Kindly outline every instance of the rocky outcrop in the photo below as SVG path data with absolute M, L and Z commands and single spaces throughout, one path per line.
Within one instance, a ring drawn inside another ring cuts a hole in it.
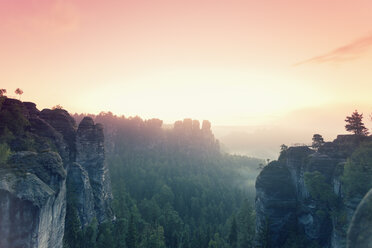
M 370 190 L 363 199 L 360 203 L 356 210 L 351 222 L 348 232 L 347 241 L 347 248 L 372 248 L 372 190 Z
M 95 216 L 100 223 L 113 216 L 110 204 L 112 197 L 110 182 L 107 164 L 105 163 L 104 142 L 103 127 L 99 124 L 94 124 L 93 120 L 89 117 L 85 117 L 80 124 L 77 131 L 77 143 L 76 141 L 77 155 L 76 162 L 81 165 L 83 170 L 87 171 L 94 198 L 94 204 Z
M 0 230 L 1 236 L 0 243 L 0 247 L 5 248 L 14 248 L 43 247 L 47 248 L 62 247 L 62 241 L 64 230 L 66 204 L 65 200 L 66 194 L 66 187 L 65 183 L 66 173 L 59 155 L 53 152 L 38 153 L 32 152 L 19 152 L 11 157 L 8 166 L 0 169 Z
M 96 216 L 94 199 L 93 192 L 87 171 L 78 163 L 73 163 L 69 166 L 67 182 L 69 194 L 74 202 L 74 205 L 78 213 L 79 219 L 83 227 L 91 223 Z
M 67 205 L 75 207 L 82 227 L 91 223 L 93 219 L 97 219 L 99 223 L 113 218 L 111 207 L 112 194 L 110 187 L 110 180 L 105 159 L 103 128 L 100 124 L 95 124 L 91 118 L 84 118 L 77 129 L 74 119 L 63 109 L 46 109 L 39 111 L 34 103 L 20 101 L 13 99 L 1 98 L 0 107 L 0 114 L 3 118 L 0 122 L 0 135 L 8 135 L 5 139 L 12 139 L 8 142 L 11 149 L 19 152 L 14 154 L 9 160 L 9 164 L 0 166 L 0 248 L 17 247 L 49 247 L 62 248 L 62 240 L 64 233 L 66 209 Z M 12 131 L 12 135 L 7 134 L 8 130 Z
M 67 144 L 65 152 L 68 153 L 69 159 L 72 163 L 76 158 L 76 127 L 75 120 L 70 116 L 66 110 L 60 109 L 51 110 L 49 109 L 45 109 L 40 112 L 40 118 L 44 120 L 50 124 L 54 129 L 62 135 L 65 142 Z
M 292 182 L 290 171 L 285 166 L 274 163 L 269 164 L 257 179 L 256 184 L 257 191 L 256 192 L 256 228 L 256 233 L 260 233 L 266 229 L 266 225 L 269 225 L 269 230 L 275 229 L 276 231 L 271 233 L 271 243 L 282 244 L 285 242 L 285 238 L 289 235 L 290 228 L 296 224 L 296 193 L 294 185 Z
M 292 235 L 303 238 L 308 243 L 315 242 L 322 247 L 342 248 L 346 246 L 346 228 L 361 198 L 352 199 L 342 202 L 343 196 L 341 181 L 343 166 L 346 160 L 359 145 L 359 144 L 371 138 L 351 135 L 339 135 L 335 141 L 326 143 L 317 151 L 304 146 L 300 147 L 291 147 L 282 153 L 278 161 L 272 162 L 262 170 L 256 181 L 256 222 L 257 242 L 261 241 L 257 239 L 262 237 L 262 231 L 266 230 L 266 236 L 269 240 L 270 247 L 283 247 Z M 305 174 L 318 171 L 325 180 L 325 184 L 335 196 L 335 202 L 341 202 L 342 206 L 330 207 L 326 200 L 315 199 L 310 195 L 308 187 L 305 182 Z

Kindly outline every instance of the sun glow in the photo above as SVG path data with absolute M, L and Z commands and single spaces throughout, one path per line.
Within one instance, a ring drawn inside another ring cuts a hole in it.
M 0 28 L 1 37 L 0 56 L 5 59 L 0 60 L 0 76 L 1 86 L 11 92 L 18 87 L 24 90 L 23 100 L 37 101 L 40 109 L 60 104 L 72 112 L 98 113 L 102 111 L 110 111 L 128 116 L 138 115 L 144 118 L 157 117 L 169 122 L 188 117 L 199 119 L 209 119 L 213 124 L 247 125 L 261 123 L 297 109 L 321 106 L 337 103 L 359 106 L 370 102 L 370 93 L 372 89 L 370 63 L 372 57 L 370 31 L 372 24 L 370 16 L 372 2 L 365 1 L 357 4 L 347 0 L 334 2 L 281 0 L 275 1 L 193 1 L 111 1 L 107 3 L 100 1 L 43 0 L 39 1 L 1 1 L 0 6 L 1 23 Z

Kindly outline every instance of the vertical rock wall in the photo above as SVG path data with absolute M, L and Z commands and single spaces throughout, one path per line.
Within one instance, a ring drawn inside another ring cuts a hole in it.
M 89 117 L 85 117 L 80 124 L 77 131 L 77 142 L 76 140 L 77 155 L 76 162 L 81 165 L 81 169 L 86 171 L 88 174 L 90 184 L 93 191 L 95 216 L 100 223 L 112 217 L 112 212 L 110 204 L 112 197 L 110 185 L 110 181 L 107 164 L 105 162 L 104 142 L 103 127 L 99 124 L 94 124 L 93 120 Z
M 64 234 L 67 199 L 76 207 L 82 227 L 90 223 L 95 217 L 99 223 L 113 218 L 111 207 L 112 196 L 108 171 L 105 159 L 103 128 L 100 124 L 94 124 L 92 119 L 86 117 L 77 128 L 74 119 L 64 110 L 60 109 L 39 111 L 34 103 L 26 102 L 5 98 L 0 107 L 0 111 L 12 117 L 13 112 L 21 113 L 27 122 L 24 131 L 37 152 L 22 151 L 13 155 L 8 164 L 0 166 L 0 248 L 61 248 Z M 3 124 L 0 119 L 0 130 Z M 21 142 L 25 137 L 20 137 Z M 16 142 L 17 148 L 21 147 Z
M 0 247 L 5 248 L 17 248 L 40 247 L 47 248 L 62 247 L 62 240 L 64 232 L 65 207 L 66 187 L 65 183 L 66 175 L 60 156 L 56 153 L 50 152 L 39 154 L 32 152 L 18 152 L 10 160 L 9 167 L 0 169 Z
M 317 151 L 312 150 L 307 147 L 290 147 L 278 161 L 274 161 L 264 168 L 258 177 L 256 183 L 256 230 L 259 235 L 262 230 L 267 230 L 267 236 L 269 239 L 269 247 L 282 247 L 289 238 L 291 234 L 300 235 L 309 242 L 317 242 L 321 247 L 342 248 L 346 247 L 346 228 L 357 206 L 361 199 L 352 199 L 345 202 L 342 201 L 343 195 L 341 181 L 342 169 L 346 160 L 365 138 L 358 137 L 351 135 L 340 135 L 332 142 L 327 143 Z M 335 211 L 332 215 L 332 210 L 327 208 L 324 204 L 312 198 L 310 195 L 304 180 L 306 172 L 313 172 L 317 171 L 323 176 L 333 192 L 341 201 L 343 205 L 338 207 L 339 212 Z M 340 224 L 338 214 L 345 213 L 346 217 L 346 224 Z M 265 229 L 265 225 L 269 226 Z

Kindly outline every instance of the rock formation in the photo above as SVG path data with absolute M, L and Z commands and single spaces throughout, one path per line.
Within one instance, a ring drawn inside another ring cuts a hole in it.
M 272 162 L 262 170 L 256 181 L 256 222 L 257 242 L 260 242 L 264 229 L 270 247 L 283 247 L 292 235 L 300 236 L 308 243 L 315 242 L 322 247 L 342 248 L 346 246 L 346 228 L 360 199 L 350 199 L 344 203 L 341 182 L 343 166 L 347 159 L 362 141 L 370 137 L 359 137 L 352 135 L 340 135 L 332 142 L 327 142 L 317 151 L 304 146 L 298 147 L 291 147 L 282 153 L 278 160 Z M 333 201 L 339 204 L 335 212 L 336 207 L 330 207 L 328 202 L 323 202 L 331 199 L 322 200 L 312 197 L 305 182 L 305 174 L 318 171 L 324 180 L 325 192 L 329 186 L 330 196 L 334 197 Z
M 62 240 L 64 232 L 66 197 L 66 187 L 65 183 L 66 173 L 60 156 L 54 152 L 37 153 L 33 152 L 17 152 L 9 159 L 9 166 L 0 169 L 0 247 L 9 248 L 48 247 L 62 247 Z
M 372 248 L 372 190 L 370 190 L 363 199 L 357 208 L 353 217 L 348 231 L 347 242 L 347 248 Z
M 13 99 L 1 98 L 0 107 L 0 138 L 4 138 L 10 129 L 11 134 L 8 143 L 14 153 L 5 165 L 0 165 L 0 248 L 6 248 L 27 247 L 62 248 L 62 241 L 64 233 L 66 209 L 67 203 L 74 205 L 77 211 L 82 227 L 89 224 L 94 218 L 100 223 L 113 218 L 111 207 L 112 196 L 108 171 L 105 159 L 103 128 L 100 124 L 94 124 L 92 118 L 85 118 L 77 128 L 74 120 L 65 110 L 59 109 L 38 111 L 34 103 L 20 101 Z
M 85 117 L 80 124 L 77 131 L 77 140 L 76 144 L 77 150 L 77 155 L 76 162 L 81 165 L 80 170 L 86 171 L 88 176 L 91 187 L 91 192 L 93 193 L 93 198 L 95 215 L 87 218 L 88 223 L 82 221 L 82 223 L 87 224 L 93 219 L 90 217 L 96 217 L 99 223 L 113 216 L 110 204 L 112 197 L 108 169 L 105 162 L 104 141 L 103 129 L 102 125 L 98 124 L 95 125 L 93 121 L 90 117 Z M 84 182 L 83 187 L 87 187 Z

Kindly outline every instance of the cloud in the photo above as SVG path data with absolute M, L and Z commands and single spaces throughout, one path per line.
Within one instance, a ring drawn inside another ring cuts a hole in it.
M 358 58 L 372 46 L 372 34 L 370 34 L 346 45 L 339 47 L 329 52 L 322 55 L 313 57 L 309 59 L 294 64 L 294 66 L 297 66 L 305 64 L 314 63 L 340 62 L 352 60 Z

